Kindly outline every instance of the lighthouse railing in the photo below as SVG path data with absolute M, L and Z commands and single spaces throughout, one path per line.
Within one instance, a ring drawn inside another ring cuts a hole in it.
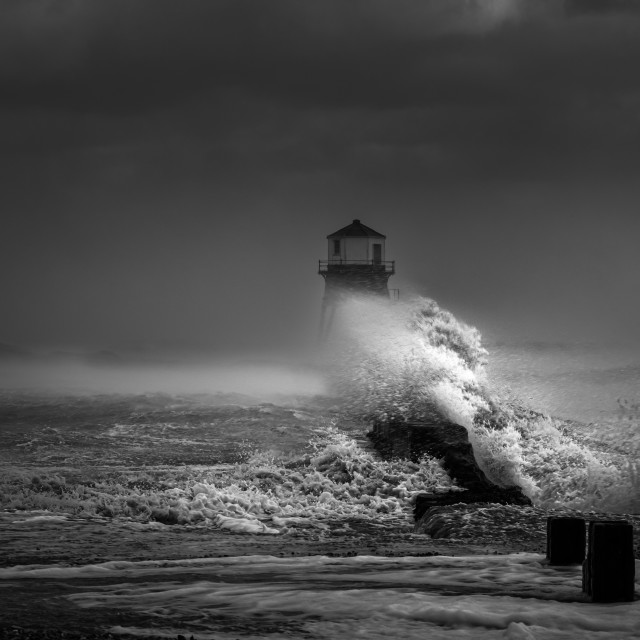
M 395 273 L 395 261 L 382 261 L 373 259 L 369 260 L 353 260 L 333 259 L 331 260 L 319 260 L 319 273 L 326 273 L 330 267 L 373 266 L 386 273 Z

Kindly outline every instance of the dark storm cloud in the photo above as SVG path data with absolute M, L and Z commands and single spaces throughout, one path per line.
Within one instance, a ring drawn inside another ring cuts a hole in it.
M 597 20 L 565 21 L 562 7 L 570 14 L 588 9 L 588 3 L 528 2 L 524 0 L 312 2 L 230 0 L 217 2 L 66 2 L 25 0 L 3 4 L 0 74 L 1 104 L 6 109 L 32 110 L 35 127 L 50 118 L 58 121 L 40 134 L 26 124 L 16 126 L 42 145 L 117 143 L 120 138 L 143 140 L 171 132 L 196 143 L 199 136 L 209 137 L 216 153 L 240 157 L 251 165 L 305 164 L 312 168 L 354 164 L 389 165 L 400 175 L 416 166 L 446 168 L 451 162 L 465 172 L 475 168 L 512 170 L 515 153 L 522 172 L 585 164 L 618 148 L 619 171 L 637 154 L 638 132 L 634 124 L 639 84 L 632 61 L 640 56 L 640 30 L 636 18 L 603 27 Z M 4 136 L 10 146 L 16 128 L 4 125 Z M 255 139 L 255 148 L 238 139 L 243 136 Z M 142 129 L 136 117 L 148 119 Z M 622 11 L 627 3 L 612 3 Z
M 565 0 L 564 6 L 567 14 L 573 16 L 588 14 L 605 14 L 628 13 L 640 12 L 640 3 L 636 0 Z
M 320 3 L 274 0 L 267 2 L 235 0 L 181 4 L 162 0 L 132 3 L 119 1 L 83 3 L 25 0 L 3 6 L 2 53 L 3 102 L 7 105 L 124 112 L 144 110 L 187 100 L 194 94 L 233 87 L 294 103 L 345 106 L 402 106 L 465 99 L 465 91 L 491 94 L 494 89 L 482 67 L 484 54 L 477 47 L 477 37 L 519 13 L 508 2 L 498 0 L 470 3 L 457 0 L 429 2 L 328 1 Z M 453 81 L 459 73 L 464 82 L 457 90 Z
M 192 94 L 233 87 L 292 102 L 341 106 L 404 106 L 466 100 L 472 95 L 481 102 L 485 96 L 502 97 L 494 85 L 506 60 L 493 60 L 495 52 L 482 46 L 486 32 L 519 15 L 514 8 L 522 3 L 497 0 L 473 3 L 455 1 L 344 2 L 328 1 L 320 3 L 281 1 L 260 2 L 240 0 L 179 4 L 161 0 L 133 3 L 120 1 L 83 3 L 25 0 L 3 6 L 2 61 L 3 97 L 5 104 L 40 107 L 53 106 L 77 110 L 133 111 L 186 101 Z
M 420 99 L 419 74 L 441 69 L 427 58 L 440 56 L 452 47 L 438 39 L 451 33 L 466 32 L 464 20 L 440 1 L 421 9 L 417 2 L 397 2 L 393 6 L 378 2 L 255 2 L 240 0 L 180 4 L 165 1 L 68 3 L 29 0 L 4 7 L 3 34 L 3 92 L 5 103 L 20 106 L 55 106 L 77 110 L 134 111 L 187 100 L 192 93 L 234 87 L 303 103 L 370 104 L 369 100 L 400 105 Z M 471 32 L 485 29 L 478 15 L 478 25 L 469 26 Z M 460 12 L 460 1 L 449 4 Z M 441 75 L 447 75 L 446 63 Z
M 5 221 L 0 252 L 6 308 L 0 335 L 46 335 L 133 335 L 249 335 L 257 300 L 267 328 L 288 332 L 279 306 L 270 301 L 274 281 L 301 298 L 316 301 L 322 284 L 312 285 L 318 240 L 358 215 L 375 227 L 399 239 L 411 228 L 416 275 L 422 270 L 423 235 L 454 238 L 460 229 L 474 229 L 457 247 L 443 242 L 442 252 L 495 258 L 484 286 L 469 285 L 466 263 L 442 276 L 442 292 L 494 304 L 497 294 L 488 291 L 504 269 L 497 258 L 510 242 L 521 243 L 521 221 L 541 251 L 559 231 L 581 229 L 588 240 L 600 235 L 593 198 L 582 198 L 589 226 L 571 218 L 576 207 L 548 186 L 575 182 L 580 190 L 634 182 L 640 160 L 640 83 L 634 62 L 640 58 L 640 17 L 626 3 L 602 3 L 613 9 L 604 13 L 590 10 L 590 4 L 557 0 L 135 0 L 6 0 L 0 4 L 0 203 Z M 532 207 L 531 185 L 547 185 L 548 198 Z M 632 208 L 631 195 L 611 216 L 624 223 Z M 385 229 L 385 211 L 398 211 L 398 226 Z M 521 274 L 531 269 L 515 249 L 508 258 L 521 261 Z M 289 265 L 309 262 L 308 271 L 292 274 Z M 232 305 L 220 305 L 213 289 Z M 477 249 L 474 234 L 484 239 Z M 506 295 L 506 306 L 518 296 Z

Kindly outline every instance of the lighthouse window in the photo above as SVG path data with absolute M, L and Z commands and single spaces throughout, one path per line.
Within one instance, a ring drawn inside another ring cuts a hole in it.
M 340 240 L 334 240 L 333 243 L 333 254 L 336 255 L 340 255 Z

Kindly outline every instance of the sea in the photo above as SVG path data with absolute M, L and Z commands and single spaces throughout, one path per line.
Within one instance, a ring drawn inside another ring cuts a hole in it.
M 594 605 L 581 590 L 581 567 L 550 567 L 544 556 L 544 522 L 550 513 L 594 514 L 640 522 L 640 350 L 629 346 L 530 342 L 483 344 L 481 333 L 426 298 L 391 305 L 360 298 L 345 303 L 328 342 L 296 354 L 252 354 L 195 360 L 101 352 L 89 354 L 38 354 L 0 362 L 0 629 L 112 634 L 120 637 L 269 638 L 640 638 L 640 561 L 636 560 L 636 601 Z M 414 421 L 437 416 L 465 425 L 481 468 L 499 485 L 518 484 L 531 499 L 534 507 L 462 506 L 449 512 L 454 528 L 438 539 L 414 529 L 412 506 L 417 493 L 460 490 L 435 458 L 383 460 L 366 437 L 373 420 Z

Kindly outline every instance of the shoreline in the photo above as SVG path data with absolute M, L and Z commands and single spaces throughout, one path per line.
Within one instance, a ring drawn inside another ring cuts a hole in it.
M 138 600 L 145 590 L 160 594 L 173 589 L 177 593 L 201 589 L 206 579 L 213 594 L 239 588 L 268 593 L 298 593 L 302 609 L 310 584 L 323 595 L 336 579 L 337 589 L 346 571 L 355 572 L 352 589 L 360 590 L 368 598 L 392 588 L 401 603 L 404 591 L 436 599 L 449 596 L 476 601 L 489 596 L 488 611 L 499 605 L 500 597 L 532 599 L 530 607 L 542 606 L 552 598 L 544 584 L 520 575 L 518 583 L 509 583 L 509 565 L 521 555 L 545 574 L 545 536 L 540 526 L 512 528 L 504 518 L 505 508 L 513 515 L 526 509 L 543 524 L 544 512 L 532 508 L 500 505 L 458 505 L 446 507 L 449 523 L 472 522 L 484 527 L 489 516 L 495 525 L 486 529 L 481 543 L 454 537 L 433 538 L 423 533 L 415 533 L 410 522 L 377 523 L 354 520 L 334 521 L 324 530 L 275 535 L 241 533 L 204 526 L 145 524 L 104 518 L 51 518 L 17 521 L 6 527 L 8 518 L 16 518 L 20 512 L 0 512 L 0 578 L 3 606 L 0 615 L 0 640 L 120 640 L 168 638 L 203 640 L 215 638 L 300 638 L 323 637 L 303 633 L 306 618 L 292 622 L 285 613 L 271 610 L 269 626 L 262 632 L 262 618 L 254 612 L 208 612 L 212 633 L 197 633 L 186 614 L 185 629 L 167 634 L 167 621 L 153 633 L 154 615 L 141 608 Z M 474 562 L 479 566 L 452 587 L 429 583 L 429 573 L 424 574 L 426 582 L 416 590 L 416 584 L 402 575 L 416 567 L 447 565 Z M 580 566 L 556 568 L 566 594 L 559 601 L 580 604 L 586 601 L 580 590 Z M 378 565 L 400 571 L 398 578 L 367 586 Z M 124 609 L 107 600 L 126 592 Z M 496 538 L 497 527 L 513 533 L 511 539 Z M 287 573 L 286 566 L 300 564 L 303 573 Z M 266 572 L 252 573 L 252 565 L 274 567 Z M 362 565 L 373 565 L 361 579 L 357 577 Z M 636 535 L 640 532 L 640 516 L 634 516 Z M 102 605 L 90 605 L 92 599 L 107 598 Z M 571 585 L 573 595 L 566 596 L 567 583 Z M 180 612 L 180 595 L 173 607 Z M 39 545 L 25 552 L 37 540 Z M 485 579 L 485 586 L 473 582 Z

